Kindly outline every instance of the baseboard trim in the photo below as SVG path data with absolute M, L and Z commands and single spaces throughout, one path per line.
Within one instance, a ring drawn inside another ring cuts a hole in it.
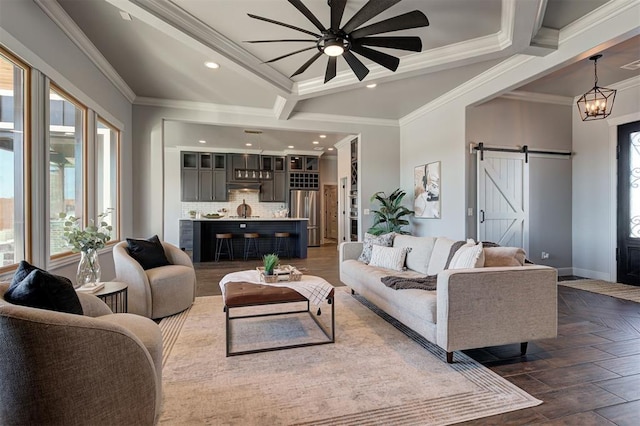
M 558 276 L 565 276 L 574 275 L 574 268 L 570 267 L 567 267 L 563 268 L 556 268 L 557 270 Z
M 611 281 L 611 276 L 607 273 L 603 272 L 595 271 L 579 268 L 573 268 L 573 275 L 579 276 L 587 278 L 596 279 L 606 281 Z

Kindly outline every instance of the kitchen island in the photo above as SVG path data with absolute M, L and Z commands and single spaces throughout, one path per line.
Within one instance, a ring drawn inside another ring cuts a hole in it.
M 261 254 L 266 254 L 274 252 L 275 246 L 274 232 L 290 232 L 289 249 L 291 257 L 306 258 L 308 241 L 307 226 L 308 219 L 299 218 L 222 218 L 214 219 L 201 218 L 197 219 L 181 219 L 192 223 L 193 239 L 193 262 L 202 262 L 211 261 L 215 259 L 216 233 L 233 233 L 232 245 L 235 258 L 242 259 L 244 247 L 243 233 L 257 233 L 261 236 L 258 241 L 259 249 Z

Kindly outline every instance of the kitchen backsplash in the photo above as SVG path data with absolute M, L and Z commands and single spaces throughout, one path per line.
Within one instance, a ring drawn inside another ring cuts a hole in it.
M 274 217 L 276 212 L 289 207 L 284 203 L 264 203 L 259 201 L 259 192 L 247 192 L 233 191 L 228 194 L 230 201 L 222 202 L 181 202 L 181 209 L 182 217 L 189 218 L 189 211 L 194 210 L 201 214 L 213 213 L 223 209 L 227 209 L 226 216 L 236 216 L 238 206 L 242 204 L 243 200 L 251 207 L 251 216 L 258 216 L 266 218 L 270 218 Z

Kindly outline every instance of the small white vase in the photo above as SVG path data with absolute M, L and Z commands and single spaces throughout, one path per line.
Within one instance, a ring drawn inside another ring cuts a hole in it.
M 77 272 L 76 281 L 76 288 L 84 285 L 91 286 L 91 285 L 95 286 L 100 282 L 101 274 L 101 270 L 98 258 L 97 250 L 93 249 L 90 249 L 86 251 L 81 251 L 81 257 Z

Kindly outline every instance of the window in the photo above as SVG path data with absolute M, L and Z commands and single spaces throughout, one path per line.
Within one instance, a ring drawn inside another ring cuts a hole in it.
M 119 131 L 99 117 L 97 123 L 96 156 L 96 209 L 97 213 L 101 213 L 113 208 L 110 215 L 103 219 L 113 227 L 111 238 L 112 242 L 119 239 L 118 214 L 118 163 L 119 141 L 120 135 Z
M 52 84 L 49 95 L 50 116 L 49 121 L 49 175 L 50 255 L 52 256 L 70 251 L 63 238 L 64 219 L 60 219 L 60 213 L 66 213 L 79 217 L 83 217 L 85 212 L 83 187 L 84 183 L 85 133 L 86 108 Z
M 26 83 L 28 79 L 28 68 L 0 49 L 0 271 L 5 270 L 26 257 L 28 239 L 25 213 L 28 197 L 25 193 L 25 167 L 27 155 L 26 120 L 26 104 L 27 94 Z

